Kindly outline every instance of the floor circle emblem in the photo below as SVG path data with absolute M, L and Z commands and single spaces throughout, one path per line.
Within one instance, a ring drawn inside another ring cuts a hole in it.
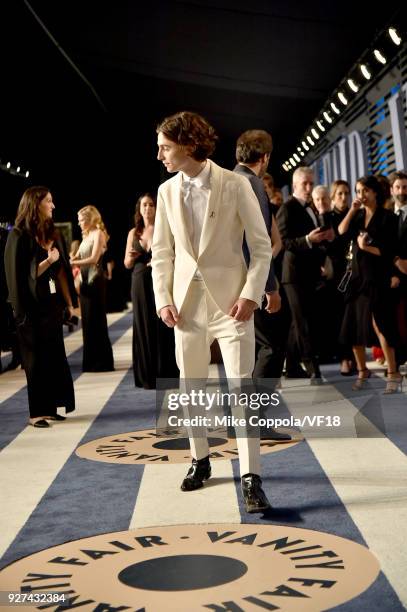
M 309 612 L 331 609 L 355 598 L 373 584 L 381 570 L 376 558 L 366 547 L 347 539 L 322 532 L 280 525 L 234 524 L 209 524 L 149 527 L 88 537 L 49 548 L 14 562 L 0 571 L 0 592 L 19 592 L 32 595 L 49 592 L 60 594 L 59 605 L 25 605 L 23 610 L 46 609 L 51 611 L 77 608 L 84 612 L 116 610 L 131 610 L 135 612 L 197 612 L 207 610 L 227 610 L 253 612 L 260 609 Z
M 229 557 L 210 555 L 191 554 L 162 557 L 140 562 L 126 568 L 118 576 L 119 580 L 129 586 L 156 591 L 185 591 L 204 588 L 212 588 L 236 580 L 246 573 L 248 567 L 239 560 Z
M 165 464 L 190 462 L 189 443 L 188 438 L 165 437 L 157 434 L 155 429 L 150 429 L 117 434 L 93 440 L 78 447 L 75 452 L 80 458 L 97 461 L 119 464 L 143 464 L 160 463 Z M 214 434 L 209 435 L 208 439 L 211 449 L 211 460 L 238 458 L 236 440 Z M 261 455 L 285 450 L 299 443 L 302 439 L 301 435 L 294 430 L 280 429 L 293 437 L 292 441 L 282 443 L 269 440 L 262 440 L 260 447 Z

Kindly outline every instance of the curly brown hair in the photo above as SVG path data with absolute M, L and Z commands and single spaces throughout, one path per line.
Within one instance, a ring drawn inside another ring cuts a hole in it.
M 44 219 L 40 213 L 39 207 L 42 201 L 51 191 L 45 186 L 34 186 L 27 189 L 23 194 L 19 204 L 15 221 L 15 227 L 26 231 L 42 245 L 46 245 L 51 241 L 55 240 L 56 232 L 52 218 L 48 218 Z
M 197 161 L 205 161 L 214 151 L 218 137 L 214 129 L 205 118 L 196 113 L 187 111 L 182 111 L 164 119 L 161 123 L 157 125 L 157 133 L 162 133 L 170 140 L 180 145 L 191 147 L 191 151 L 190 156 Z
M 146 192 L 141 195 L 138 199 L 136 203 L 134 219 L 135 231 L 136 238 L 140 238 L 144 228 L 144 220 L 142 216 L 140 211 L 141 201 L 146 197 L 150 198 L 153 202 L 156 209 L 156 199 L 150 192 Z

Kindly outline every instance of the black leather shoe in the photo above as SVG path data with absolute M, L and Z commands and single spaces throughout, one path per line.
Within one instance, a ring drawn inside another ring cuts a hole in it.
M 268 428 L 261 428 L 260 431 L 260 439 L 263 440 L 287 441 L 291 441 L 293 439 L 292 438 L 289 434 L 285 433 L 281 433 L 270 427 Z
M 211 474 L 211 468 L 209 458 L 209 456 L 199 460 L 192 458 L 192 464 L 188 471 L 186 476 L 181 485 L 181 491 L 190 491 L 198 489 L 202 487 L 204 481 L 210 478 Z
M 261 478 L 255 474 L 248 473 L 241 477 L 241 487 L 246 510 L 249 513 L 263 512 L 271 508 L 271 506 L 261 486 L 262 484 Z
M 54 421 L 65 421 L 66 419 L 66 417 L 62 415 L 56 414 L 50 417 L 49 416 L 49 420 Z
M 33 423 L 31 423 L 29 424 L 36 428 L 49 428 L 50 426 L 48 422 L 44 419 L 41 419 Z

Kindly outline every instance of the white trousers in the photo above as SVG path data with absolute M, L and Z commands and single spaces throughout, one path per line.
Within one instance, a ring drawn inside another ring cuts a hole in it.
M 217 338 L 222 355 L 226 374 L 229 380 L 251 379 L 255 361 L 255 338 L 253 316 L 249 322 L 239 322 L 222 312 L 211 297 L 202 280 L 192 280 L 183 306 L 179 323 L 175 328 L 176 359 L 181 379 L 206 379 L 209 373 L 210 353 L 210 346 L 213 340 Z M 244 437 L 236 436 L 241 475 L 248 473 L 260 474 L 260 444 L 259 437 Z M 207 439 L 207 431 L 205 427 L 195 427 L 188 430 L 192 457 L 199 460 L 209 455 L 209 447 Z M 234 406 L 231 413 L 238 418 L 243 417 L 240 406 Z

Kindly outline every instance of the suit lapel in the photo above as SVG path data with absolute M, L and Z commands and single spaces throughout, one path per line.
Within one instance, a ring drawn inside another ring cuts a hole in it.
M 217 226 L 219 205 L 223 179 L 222 174 L 222 169 L 209 159 L 208 161 L 211 168 L 210 180 L 211 184 L 211 192 L 204 219 L 199 248 L 199 258 L 208 246 Z
M 300 211 L 301 211 L 304 221 L 304 223 L 306 223 L 311 226 L 314 230 L 316 228 L 315 224 L 313 220 L 307 211 L 307 209 L 294 197 L 293 196 L 293 200 L 299 212 Z M 314 213 L 317 220 L 318 220 L 318 218 L 317 214 L 314 209 L 312 209 Z

